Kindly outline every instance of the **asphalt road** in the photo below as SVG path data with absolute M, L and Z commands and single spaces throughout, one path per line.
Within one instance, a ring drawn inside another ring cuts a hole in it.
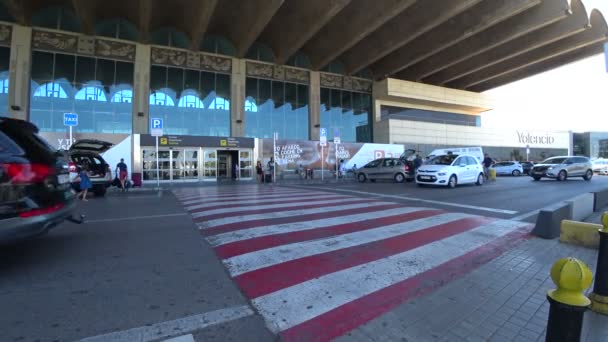
M 508 176 L 500 177 L 494 182 L 488 182 L 482 186 L 470 185 L 461 185 L 453 189 L 442 187 L 420 187 L 413 183 L 397 184 L 391 181 L 383 181 L 360 183 L 353 181 L 347 181 L 329 186 L 325 185 L 304 185 L 308 187 L 314 187 L 325 190 L 371 197 L 378 196 L 386 196 L 384 198 L 409 204 L 469 213 L 502 218 L 519 218 L 542 208 L 574 197 L 584 193 L 608 189 L 608 176 L 595 176 L 589 183 L 581 178 L 568 179 L 564 183 L 549 179 L 535 181 L 529 176 L 514 177 Z M 531 222 L 535 221 L 535 214 L 524 219 Z
M 110 193 L 106 198 L 93 198 L 79 205 L 79 211 L 87 216 L 87 223 L 80 225 L 69 223 L 62 224 L 45 237 L 0 249 L 0 328 L 2 341 L 70 341 L 136 328 L 144 328 L 163 322 L 179 320 L 196 315 L 242 307 L 249 308 L 249 303 L 235 285 L 209 245 L 199 233 L 191 218 L 171 192 L 144 191 L 135 193 Z M 579 194 L 608 188 L 608 177 L 596 176 L 590 183 L 577 178 L 562 183 L 551 180 L 536 182 L 527 177 L 501 177 L 495 182 L 480 186 L 461 186 L 454 189 L 419 187 L 412 183 L 398 184 L 387 182 L 368 183 L 344 182 L 339 184 L 303 185 L 297 186 L 363 197 L 380 197 L 388 201 L 503 218 L 515 218 L 559 201 L 566 200 Z M 270 341 L 276 339 L 266 328 L 263 320 L 255 311 L 240 318 L 199 329 L 193 334 L 198 341 Z
M 191 220 L 171 193 L 140 192 L 125 194 L 110 194 L 105 198 L 91 198 L 88 203 L 80 202 L 79 211 L 86 215 L 88 222 L 82 225 L 67 223 L 61 225 L 44 237 L 0 250 L 0 341 L 72 341 L 92 336 L 139 327 L 222 309 L 246 305 L 246 301 L 231 280 L 210 247 L 203 240 Z M 266 330 L 260 317 L 253 315 L 221 325 L 210 327 L 198 333 L 208 341 L 242 340 L 242 336 L 248 336 L 247 341 L 272 341 L 272 335 Z

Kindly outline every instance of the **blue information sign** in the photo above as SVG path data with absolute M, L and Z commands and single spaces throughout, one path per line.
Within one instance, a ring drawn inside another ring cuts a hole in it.
M 78 115 L 75 113 L 64 113 L 64 125 L 67 126 L 77 126 L 78 124 Z

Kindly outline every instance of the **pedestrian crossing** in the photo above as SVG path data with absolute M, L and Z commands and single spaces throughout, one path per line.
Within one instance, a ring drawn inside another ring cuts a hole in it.
M 234 280 L 265 320 L 269 328 L 287 341 L 326 341 L 342 335 L 362 324 L 388 311 L 407 300 L 427 292 L 489 260 L 526 238 L 531 227 L 526 223 L 421 207 L 412 207 L 399 203 L 321 191 L 283 187 L 246 185 L 237 187 L 206 187 L 174 190 L 175 195 L 183 204 Z

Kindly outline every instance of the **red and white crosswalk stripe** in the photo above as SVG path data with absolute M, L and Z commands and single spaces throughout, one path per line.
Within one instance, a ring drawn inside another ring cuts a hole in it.
M 201 231 L 221 259 L 235 281 L 264 318 L 269 328 L 287 341 L 326 341 L 341 335 L 384 313 L 414 296 L 419 295 L 476 267 L 480 260 L 489 260 L 526 237 L 530 227 L 526 223 L 418 207 L 407 207 L 401 204 L 325 192 L 258 186 L 239 189 L 206 188 L 175 192 L 190 212 Z

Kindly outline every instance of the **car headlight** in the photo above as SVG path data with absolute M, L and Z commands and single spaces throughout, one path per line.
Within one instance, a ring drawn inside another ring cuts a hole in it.
M 441 176 L 445 176 L 448 174 L 445 172 L 439 172 L 438 175 Z
M 554 169 L 554 167 L 549 167 L 548 170 L 550 170 Z

